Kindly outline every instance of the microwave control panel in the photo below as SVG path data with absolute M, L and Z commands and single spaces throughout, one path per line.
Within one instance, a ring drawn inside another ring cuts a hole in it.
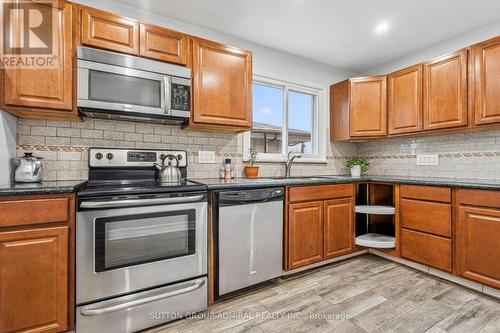
M 189 80 L 173 79 L 171 85 L 171 109 L 175 110 L 186 111 L 190 111 L 191 97 L 191 88 Z

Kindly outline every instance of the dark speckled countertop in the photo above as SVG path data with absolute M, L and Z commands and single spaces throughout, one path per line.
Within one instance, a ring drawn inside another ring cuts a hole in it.
M 56 194 L 77 192 L 79 189 L 85 185 L 86 181 L 46 181 L 39 183 L 22 183 L 0 184 L 0 196 L 21 195 L 29 195 Z
M 227 181 L 223 179 L 193 179 L 196 181 L 206 184 L 209 190 L 234 189 L 255 188 L 281 186 L 304 185 L 336 184 L 364 182 L 379 182 L 420 185 L 467 188 L 493 190 L 500 190 L 500 180 L 477 180 L 445 178 L 421 177 L 395 176 L 374 176 L 351 177 L 347 175 L 333 175 L 331 176 L 320 176 L 284 178 L 265 178 L 251 179 L 239 178 Z
M 280 177 L 251 179 L 239 178 L 228 181 L 221 179 L 191 179 L 206 185 L 209 190 L 256 188 L 272 187 L 279 186 L 290 186 L 332 184 L 354 183 L 363 182 L 380 182 L 404 184 L 422 185 L 465 188 L 492 190 L 500 190 L 500 180 L 476 180 L 445 178 L 419 177 L 393 176 L 366 176 L 355 178 L 345 175 L 334 175 L 330 176 L 295 177 L 286 179 Z M 0 196 L 19 195 L 54 194 L 78 192 L 86 183 L 85 181 L 46 181 L 41 183 L 16 183 L 0 185 Z

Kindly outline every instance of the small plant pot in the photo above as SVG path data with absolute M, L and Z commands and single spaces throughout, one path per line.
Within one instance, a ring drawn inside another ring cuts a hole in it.
M 361 167 L 358 165 L 354 165 L 356 166 L 351 167 L 350 172 L 351 172 L 351 176 L 354 177 L 360 177 L 361 175 Z
M 249 179 L 253 179 L 257 178 L 259 170 L 259 167 L 257 166 L 245 166 L 244 169 L 245 177 Z

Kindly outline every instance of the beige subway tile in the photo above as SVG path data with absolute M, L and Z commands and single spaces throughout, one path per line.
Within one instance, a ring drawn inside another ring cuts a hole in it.
M 139 133 L 124 133 L 123 139 L 121 140 L 129 141 L 142 142 L 143 140 L 143 134 Z
M 80 180 L 80 171 L 57 171 L 57 181 L 76 180 Z
M 70 144 L 70 138 L 64 137 L 46 137 L 46 145 L 49 146 L 69 146 Z
M 100 130 L 104 130 L 113 131 L 116 129 L 116 125 L 114 121 L 104 120 L 95 120 L 94 127 L 95 129 Z
M 103 137 L 103 130 L 82 129 L 81 129 L 81 137 L 84 138 L 102 139 Z
M 150 142 L 157 143 L 161 142 L 161 135 L 149 134 L 144 134 L 143 137 L 143 141 L 146 142 Z
M 35 126 L 31 126 L 31 135 L 36 136 L 56 136 L 57 127 Z
M 121 122 L 116 122 L 115 128 L 117 131 L 128 132 L 135 132 L 136 128 L 136 127 L 135 123 L 129 122 L 125 122 L 119 121 Z
M 94 139 L 90 138 L 71 138 L 71 146 L 76 147 L 92 147 L 94 144 Z
M 154 132 L 154 130 L 152 126 L 148 124 L 137 123 L 136 125 L 136 129 L 135 129 L 137 133 L 149 134 L 153 134 Z
M 28 136 L 18 136 L 18 144 L 21 145 L 39 145 L 44 146 L 46 143 L 46 137 L 44 136 L 35 136 L 32 135 Z
M 81 134 L 80 129 L 76 128 L 57 128 L 57 136 L 62 137 L 80 137 Z
M 114 131 L 104 130 L 103 134 L 103 138 L 105 139 L 118 140 L 124 140 L 124 132 L 120 132 Z
M 80 152 L 68 152 L 61 151 L 57 152 L 57 159 L 60 160 L 68 160 L 66 161 L 73 160 L 81 160 L 82 158 L 82 153 Z

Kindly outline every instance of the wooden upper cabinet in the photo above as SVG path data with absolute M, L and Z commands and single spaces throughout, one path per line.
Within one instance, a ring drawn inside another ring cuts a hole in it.
M 81 40 L 82 44 L 113 51 L 131 54 L 135 55 L 139 55 L 139 25 L 136 21 L 118 16 L 111 13 L 87 7 L 83 7 L 81 11 Z
M 189 36 L 182 33 L 167 29 L 152 25 L 144 24 L 140 24 L 140 56 L 146 57 L 154 59 L 183 65 L 187 65 L 189 53 Z
M 352 252 L 354 249 L 354 226 L 353 219 L 354 215 L 353 200 L 352 198 L 347 198 L 345 199 L 340 199 L 325 201 L 324 206 L 324 259 L 327 259 Z
M 349 79 L 330 86 L 330 141 L 341 141 L 350 139 L 349 132 L 349 101 L 348 97 L 349 87 Z
M 288 255 L 287 270 L 297 268 L 321 261 L 323 258 L 323 201 L 314 201 L 312 202 L 290 204 L 288 207 Z
M 251 94 L 252 84 L 252 56 L 251 52 L 239 49 L 203 39 L 193 38 L 193 108 L 190 125 L 217 125 L 221 127 L 234 128 L 241 130 L 248 130 L 252 125 L 252 98 Z
M 420 64 L 393 73 L 388 76 L 388 111 L 389 119 L 388 128 L 389 134 L 397 134 L 410 133 L 422 131 L 422 65 Z
M 350 79 L 350 95 L 349 106 L 350 110 L 349 114 L 350 120 L 350 137 L 370 137 L 383 136 L 387 135 L 387 121 L 386 92 L 386 76 L 377 76 L 375 77 L 370 77 Z
M 473 46 L 472 49 L 473 83 L 474 119 L 475 125 L 491 124 L 500 122 L 500 37 L 495 38 Z
M 68 226 L 18 231 L 0 232 L 0 332 L 60 332 L 68 330 Z
M 465 126 L 468 124 L 467 87 L 467 57 L 468 51 L 465 49 L 433 60 L 424 64 L 424 130 L 442 129 Z
M 55 8 L 43 3 L 32 3 L 34 7 L 42 12 L 55 13 L 54 23 L 51 30 L 36 32 L 42 34 L 50 34 L 47 38 L 53 41 L 52 46 L 52 53 L 55 57 L 53 65 L 46 68 L 12 68 L 6 67 L 1 81 L 4 95 L 3 109 L 23 117 L 22 111 L 34 114 L 45 115 L 50 119 L 50 113 L 76 115 L 76 107 L 73 111 L 73 83 L 72 60 L 73 45 L 72 30 L 72 4 L 60 2 Z

